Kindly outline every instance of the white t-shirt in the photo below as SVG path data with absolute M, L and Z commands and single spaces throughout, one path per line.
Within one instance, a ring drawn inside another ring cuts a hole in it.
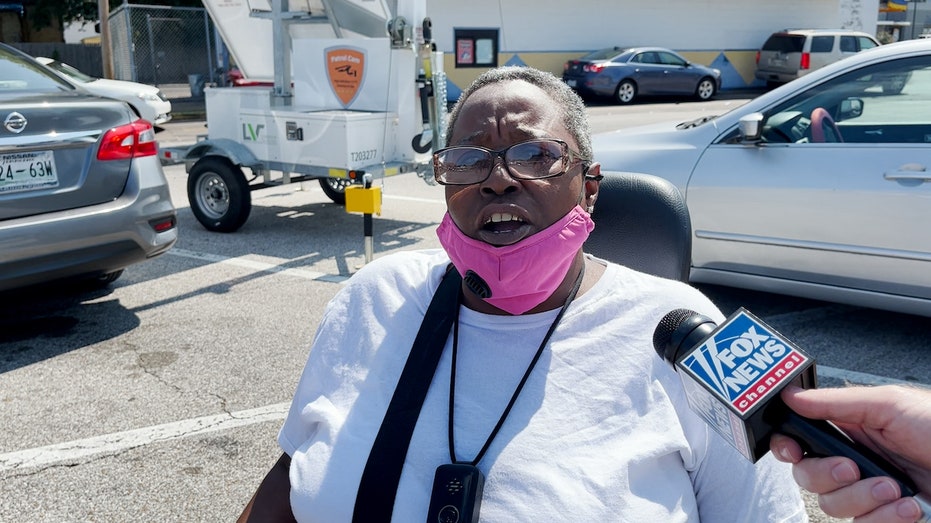
M 658 322 L 670 310 L 687 307 L 720 322 L 723 316 L 707 298 L 691 287 L 610 264 L 598 283 L 570 305 L 501 429 L 477 467 L 486 475 L 480 515 L 483 522 L 575 521 L 584 522 L 750 522 L 807 521 L 805 509 L 788 467 L 766 456 L 753 466 L 690 411 L 677 375 L 654 351 L 651 338 Z M 290 457 L 291 505 L 298 522 L 349 523 L 361 474 L 424 314 L 449 261 L 443 250 L 401 252 L 379 258 L 354 275 L 328 304 L 278 442 Z M 472 461 L 494 427 L 558 311 L 519 316 L 488 315 L 461 307 L 455 395 L 455 448 L 457 460 Z M 398 488 L 392 520 L 401 523 L 425 522 L 435 469 L 450 462 L 447 431 L 451 352 L 449 338 L 416 425 Z

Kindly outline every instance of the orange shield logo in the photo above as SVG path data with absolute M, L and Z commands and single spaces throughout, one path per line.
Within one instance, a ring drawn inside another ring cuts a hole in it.
M 330 86 L 344 108 L 348 108 L 357 97 L 363 84 L 365 75 L 365 51 L 360 49 L 347 47 L 332 47 L 325 50 L 326 69 Z

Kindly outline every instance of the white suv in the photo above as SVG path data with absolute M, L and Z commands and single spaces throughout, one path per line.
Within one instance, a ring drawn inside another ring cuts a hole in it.
M 807 29 L 803 30 L 788 30 L 772 33 L 757 53 L 755 77 L 765 81 L 769 87 L 788 82 L 817 69 L 863 50 L 881 45 L 873 36 L 863 32 L 844 30 Z

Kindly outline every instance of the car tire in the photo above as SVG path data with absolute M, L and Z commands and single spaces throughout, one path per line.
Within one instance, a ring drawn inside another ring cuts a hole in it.
M 65 286 L 69 289 L 79 292 L 96 291 L 105 289 L 123 275 L 125 269 L 120 269 L 109 272 L 80 275 L 62 280 Z
M 118 270 L 114 271 L 97 276 L 94 281 L 102 287 L 110 284 L 117 280 L 124 272 L 123 268 Z
M 212 156 L 203 158 L 197 161 L 189 173 L 187 189 L 191 209 L 197 219 L 206 229 L 217 232 L 233 232 L 239 229 L 247 220 L 251 210 L 251 199 L 250 188 L 241 169 L 225 158 Z
M 624 80 L 619 83 L 615 91 L 614 98 L 617 103 L 622 104 L 629 104 L 636 98 L 637 92 L 637 86 L 633 81 L 628 79 L 629 80 Z
M 716 85 L 714 81 L 711 77 L 704 77 L 699 82 L 696 88 L 695 95 L 699 100 L 704 101 L 710 100 L 716 93 Z
M 318 181 L 324 193 L 335 203 L 341 205 L 345 205 L 345 188 L 353 184 L 350 180 L 338 178 L 320 178 Z

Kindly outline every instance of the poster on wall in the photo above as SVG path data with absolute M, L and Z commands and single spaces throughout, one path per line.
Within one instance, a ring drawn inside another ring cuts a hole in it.
M 457 64 L 474 64 L 474 44 L 472 39 L 459 39 L 456 43 L 456 60 Z

